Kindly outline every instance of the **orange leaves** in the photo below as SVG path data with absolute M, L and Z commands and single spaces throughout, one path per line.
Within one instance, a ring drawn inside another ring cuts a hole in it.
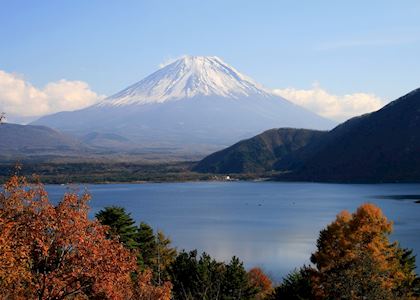
M 0 219 L 0 290 L 5 290 L 8 286 L 12 285 L 19 280 L 26 281 L 30 275 L 25 264 L 25 260 L 28 250 L 25 246 L 13 240 L 13 230 L 15 224 L 4 219 Z M 17 286 L 14 288 L 20 292 L 20 287 Z
M 399 249 L 396 245 L 390 243 L 388 237 L 392 230 L 392 223 L 388 221 L 379 208 L 372 204 L 363 204 L 352 214 L 345 212 L 340 213 L 334 222 L 321 232 L 317 244 L 317 251 L 312 255 L 311 260 L 317 267 L 317 273 L 314 279 L 316 294 L 321 297 L 334 298 L 341 294 L 346 295 L 351 299 L 361 299 L 369 293 L 375 293 L 371 297 L 379 297 L 379 290 L 381 297 L 391 297 L 403 282 L 409 281 L 412 274 L 402 272 L 400 261 L 398 257 Z
M 272 283 L 271 281 L 265 273 L 259 268 L 251 268 L 253 269 L 249 270 L 247 274 L 249 282 L 251 286 L 256 288 L 258 292 L 257 291 L 256 299 L 264 299 L 272 290 Z
M 151 283 L 153 275 L 150 269 L 136 274 L 136 279 L 133 284 L 133 291 L 132 300 L 143 299 L 167 300 L 171 300 L 171 293 L 172 285 L 170 282 L 166 282 L 161 286 L 153 286 Z
M 317 265 L 319 269 L 327 268 L 337 260 L 354 259 L 357 251 L 367 251 L 372 254 L 386 253 L 389 245 L 388 236 L 392 229 L 392 223 L 388 221 L 379 208 L 372 204 L 364 204 L 358 208 L 356 212 L 352 215 L 346 211 L 340 213 L 334 222 L 329 225 L 325 230 L 321 231 L 318 243 L 318 251 L 312 255 L 312 259 Z
M 115 240 L 107 239 L 105 233 L 107 228 L 94 221 L 88 219 L 89 208 L 88 203 L 90 197 L 86 195 L 79 196 L 72 193 L 66 194 L 57 206 L 52 205 L 48 200 L 47 194 L 41 183 L 29 188 L 24 177 L 13 176 L 4 186 L 4 190 L 0 195 L 0 298 L 12 298 L 65 299 L 69 297 L 93 297 L 111 299 L 130 299 L 133 294 L 133 287 L 130 275 L 136 271 L 136 255 Z M 170 295 L 170 287 L 163 287 L 161 292 L 158 288 L 149 285 L 152 291 Z M 148 282 L 144 281 L 142 288 L 146 289 Z M 149 298 L 152 299 L 170 299 L 166 298 Z

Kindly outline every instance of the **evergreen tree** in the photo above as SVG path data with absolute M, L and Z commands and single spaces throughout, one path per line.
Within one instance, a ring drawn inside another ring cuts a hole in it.
M 173 261 L 175 260 L 177 253 L 176 249 L 171 247 L 171 240 L 167 237 L 166 237 L 162 231 L 158 231 L 156 235 L 156 260 L 154 268 L 155 278 L 159 284 L 164 280 L 169 280 L 169 275 L 168 270 Z
M 226 270 L 224 276 L 223 293 L 223 297 L 222 299 L 226 300 L 253 299 L 258 292 L 256 288 L 251 286 L 249 282 L 246 270 L 245 270 L 242 262 L 238 258 L 234 256 L 228 265 L 226 265 Z
M 109 232 L 108 237 L 117 237 L 127 248 L 131 249 L 135 249 L 139 246 L 136 241 L 137 235 L 137 229 L 135 225 L 135 221 L 131 217 L 130 213 L 127 213 L 123 207 L 113 206 L 110 207 L 106 207 L 98 212 L 95 216 L 101 224 L 109 226 Z
M 208 299 L 219 299 L 223 296 L 222 293 L 222 288 L 224 277 L 224 273 L 226 269 L 225 264 L 221 262 L 219 262 L 212 258 L 207 253 L 203 253 L 200 258 L 198 262 L 198 273 L 201 283 L 203 283 L 202 296 Z
M 168 280 L 169 276 L 168 269 L 171 263 L 174 261 L 177 254 L 176 249 L 171 247 L 171 240 L 164 235 L 162 231 L 159 231 L 155 234 L 151 226 L 146 223 L 141 222 L 138 228 L 137 238 L 136 241 L 138 245 L 139 251 L 138 263 L 142 269 L 149 268 L 153 271 L 153 280 L 159 284 L 163 281 Z
M 171 265 L 170 270 L 171 281 L 173 285 L 173 295 L 174 299 L 187 300 L 193 299 L 214 300 L 237 300 L 256 299 L 257 295 L 260 291 L 256 284 L 252 284 L 249 275 L 245 270 L 241 261 L 235 257 L 232 258 L 229 264 L 217 261 L 204 252 L 199 258 L 196 250 L 189 252 L 182 251 Z
M 303 268 L 294 271 L 286 276 L 280 286 L 276 287 L 273 293 L 269 299 L 272 300 L 281 300 L 285 299 L 292 300 L 310 300 L 315 298 L 312 292 L 312 288 L 311 275 L 313 270 L 305 266 Z
M 195 251 L 187 252 L 183 251 L 177 256 L 170 269 L 171 280 L 173 284 L 173 295 L 174 299 L 190 300 L 195 299 L 211 300 L 216 299 L 223 299 L 222 287 L 225 269 L 225 263 L 218 262 L 205 253 L 203 253 L 199 259 L 196 249 Z
M 173 298 L 181 300 L 193 299 L 198 294 L 197 289 L 197 281 L 199 278 L 197 275 L 197 250 L 188 253 L 184 251 L 178 254 L 175 260 L 172 264 L 170 269 L 171 281 L 173 285 Z
M 157 244 L 155 235 L 151 226 L 144 222 L 141 222 L 137 230 L 136 242 L 140 251 L 139 256 L 139 265 L 143 268 L 147 268 L 145 267 L 152 268 L 156 264 L 157 250 Z
M 391 246 L 395 247 L 400 264 L 400 268 L 405 275 L 405 279 L 400 286 L 397 291 L 397 296 L 401 297 L 406 294 L 411 294 L 415 297 L 420 298 L 420 278 L 416 274 L 416 257 L 413 253 L 413 250 L 405 248 L 401 248 L 398 244 L 394 244 Z

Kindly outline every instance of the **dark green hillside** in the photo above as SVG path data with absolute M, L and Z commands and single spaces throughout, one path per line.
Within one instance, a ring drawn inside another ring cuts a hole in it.
M 292 159 L 282 160 L 276 164 L 276 170 L 291 170 L 292 172 L 281 177 L 281 179 L 327 181 L 420 181 L 420 88 L 390 103 L 378 111 L 352 119 L 340 125 L 331 131 L 320 141 L 295 152 Z
M 272 129 L 264 132 L 252 138 L 241 141 L 228 148 L 217 152 L 206 157 L 195 166 L 194 171 L 206 173 L 261 173 L 272 170 L 273 164 L 283 157 L 317 139 L 324 135 L 326 132 L 303 129 L 282 128 L 280 129 Z
M 280 180 L 356 182 L 369 182 L 420 181 L 420 88 L 392 102 L 376 112 L 353 118 L 347 121 L 328 132 L 323 132 L 299 129 L 276 129 L 267 131 L 251 139 L 242 141 L 228 148 L 210 155 L 197 164 L 194 170 L 199 172 L 216 173 L 262 173 L 274 170 L 279 174 L 276 178 Z

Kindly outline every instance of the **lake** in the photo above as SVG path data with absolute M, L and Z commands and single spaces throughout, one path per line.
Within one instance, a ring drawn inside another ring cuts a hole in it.
M 92 217 L 97 211 L 106 206 L 117 205 L 125 207 L 135 220 L 146 222 L 170 236 L 175 246 L 180 249 L 205 251 L 217 259 L 228 261 L 233 254 L 243 260 L 247 268 L 258 266 L 262 268 L 275 280 L 279 280 L 293 269 L 308 263 L 311 254 L 314 250 L 319 231 L 335 219 L 336 214 L 345 209 L 353 211 L 362 203 L 369 202 L 377 204 L 389 219 L 394 220 L 394 232 L 391 238 L 400 241 L 402 246 L 414 249 L 415 253 L 420 254 L 420 205 L 414 202 L 420 199 L 420 184 L 331 184 L 309 183 L 247 182 L 189 182 L 185 183 L 108 184 L 98 185 L 80 185 L 81 190 L 85 188 L 92 194 Z M 75 188 L 75 186 L 46 185 L 51 198 L 57 202 L 66 190 Z

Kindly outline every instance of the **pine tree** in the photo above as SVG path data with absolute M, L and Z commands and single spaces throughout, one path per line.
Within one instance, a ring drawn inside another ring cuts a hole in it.
M 223 294 L 224 295 L 222 299 L 227 300 L 252 299 L 257 294 L 258 290 L 251 286 L 248 279 L 246 270 L 245 270 L 242 262 L 238 258 L 234 256 L 228 265 L 226 265 L 226 270 L 224 275 Z
M 135 221 L 131 217 L 129 213 L 127 213 L 123 207 L 113 206 L 107 207 L 97 213 L 96 217 L 101 224 L 109 226 L 109 237 L 113 236 L 118 238 L 127 248 L 131 249 L 135 249 L 138 247 L 137 238 L 137 229 L 135 225 Z
M 157 255 L 157 242 L 152 227 L 145 222 L 141 222 L 137 230 L 136 242 L 140 251 L 139 256 L 139 265 L 143 268 L 152 268 L 156 265 Z
M 182 251 L 171 265 L 170 270 L 171 280 L 173 284 L 173 295 L 174 299 L 190 300 L 195 299 L 211 300 L 216 299 L 223 299 L 222 289 L 222 285 L 224 282 L 225 264 L 221 262 L 218 262 L 205 253 L 198 257 L 197 250 L 189 252 Z

